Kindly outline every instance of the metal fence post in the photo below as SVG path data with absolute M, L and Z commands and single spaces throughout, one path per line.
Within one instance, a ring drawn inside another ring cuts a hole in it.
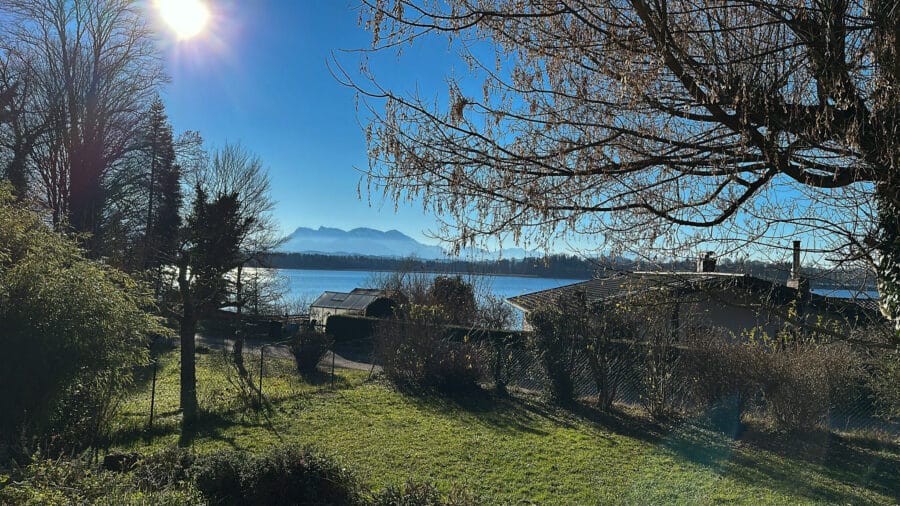
M 153 372 L 152 379 L 151 396 L 150 413 L 148 429 L 152 431 L 153 427 L 154 416 L 155 402 L 155 396 L 157 376 L 158 364 L 158 357 L 153 362 Z
M 261 410 L 262 406 L 262 399 L 263 377 L 263 368 L 264 364 L 263 360 L 264 356 L 265 345 L 262 345 L 260 349 L 260 360 L 259 375 L 258 398 L 258 410 Z

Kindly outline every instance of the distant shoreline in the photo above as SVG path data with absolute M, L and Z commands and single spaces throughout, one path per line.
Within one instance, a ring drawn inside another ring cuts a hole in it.
M 558 276 L 558 277 L 537 275 L 483 272 L 459 271 L 410 270 L 402 271 L 403 270 L 381 269 L 314 267 L 263 267 L 280 270 L 299 270 L 322 271 L 355 272 L 389 273 L 404 272 L 414 274 L 457 275 L 464 276 L 468 275 L 500 277 L 531 278 L 552 279 L 581 280 L 585 280 L 590 278 Z

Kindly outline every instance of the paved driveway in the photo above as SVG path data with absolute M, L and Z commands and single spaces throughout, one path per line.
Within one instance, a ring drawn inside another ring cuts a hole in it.
M 352 360 L 341 355 L 351 355 L 361 361 L 359 353 L 349 348 L 345 352 L 339 345 L 335 352 L 328 351 L 320 363 L 320 367 L 332 367 L 332 354 L 334 354 L 334 366 L 337 368 L 368 371 L 373 369 L 373 364 L 369 362 Z M 281 358 L 292 359 L 293 355 L 286 344 L 270 344 L 266 341 L 255 339 L 245 339 L 244 352 L 251 354 L 258 354 L 261 347 L 265 346 L 267 356 L 275 356 Z M 234 339 L 195 334 L 195 344 L 218 350 L 225 349 L 230 351 L 233 347 Z M 374 365 L 374 371 L 381 372 L 381 366 Z

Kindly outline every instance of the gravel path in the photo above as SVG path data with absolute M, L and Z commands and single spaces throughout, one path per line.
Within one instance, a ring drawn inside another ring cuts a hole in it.
M 244 345 L 244 353 L 258 354 L 261 347 L 266 346 L 266 355 L 289 359 L 294 358 L 286 344 L 269 344 L 265 341 L 254 339 L 246 339 Z M 334 364 L 335 368 L 369 371 L 373 369 L 373 364 L 351 360 L 342 356 L 340 350 L 335 353 L 329 350 L 320 362 L 320 366 L 330 368 L 332 364 L 332 353 L 334 356 Z M 231 351 L 234 341 L 228 338 L 207 336 L 195 334 L 195 344 L 217 350 L 225 349 Z M 374 372 L 382 371 L 380 366 L 374 365 Z

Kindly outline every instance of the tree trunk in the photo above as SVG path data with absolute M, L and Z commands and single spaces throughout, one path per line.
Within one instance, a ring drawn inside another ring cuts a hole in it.
M 876 193 L 878 204 L 880 240 L 878 242 L 878 288 L 882 312 L 894 323 L 895 328 L 900 336 L 900 189 L 896 184 L 884 183 L 877 188 Z
M 195 337 L 197 322 L 197 316 L 190 284 L 187 278 L 187 267 L 186 262 L 179 266 L 179 287 L 183 304 L 183 311 L 180 323 L 181 355 L 180 374 L 180 403 L 183 413 L 182 426 L 187 429 L 194 424 L 197 418 L 197 409 L 195 349 Z
M 244 341 L 242 315 L 243 300 L 242 297 L 242 265 L 238 265 L 237 269 L 236 284 L 236 299 L 237 329 L 235 335 L 235 342 L 233 348 L 233 357 L 237 368 L 240 374 L 245 375 L 247 374 L 243 359 L 243 353 Z

